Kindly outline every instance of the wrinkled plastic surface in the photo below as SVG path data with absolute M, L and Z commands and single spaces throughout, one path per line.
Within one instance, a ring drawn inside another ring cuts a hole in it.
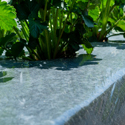
M 92 55 L 87 55 L 83 49 L 80 49 L 77 57 L 69 59 L 59 59 L 50 61 L 26 62 L 18 62 L 6 60 L 0 60 L 0 124 L 3 125 L 64 125 L 62 124 L 71 125 L 81 125 L 91 123 L 99 123 L 103 122 L 104 124 L 108 122 L 107 119 L 110 118 L 114 120 L 113 118 L 117 119 L 117 116 L 120 116 L 117 110 L 118 115 L 111 117 L 113 111 L 117 106 L 120 111 L 124 103 L 124 85 L 123 80 L 125 73 L 125 44 L 113 43 L 92 43 L 95 47 Z M 93 116 L 99 116 L 97 120 Z M 96 101 L 98 100 L 97 96 L 102 101 Z M 86 114 L 87 111 L 92 114 Z M 101 115 L 97 115 L 99 111 Z M 83 120 L 84 121 L 80 121 L 79 118 Z M 102 95 L 106 92 L 105 96 Z M 96 102 L 92 104 L 93 101 Z M 92 117 L 90 119 L 89 115 Z M 117 89 L 117 93 L 115 92 Z

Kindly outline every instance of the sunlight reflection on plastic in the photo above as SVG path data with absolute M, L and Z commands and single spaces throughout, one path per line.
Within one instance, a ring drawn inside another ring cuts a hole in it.
M 20 83 L 24 82 L 23 81 L 22 71 L 20 74 Z

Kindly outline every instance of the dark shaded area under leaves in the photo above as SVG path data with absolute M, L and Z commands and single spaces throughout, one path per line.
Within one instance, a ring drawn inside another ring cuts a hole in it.
M 29 68 L 34 67 L 42 69 L 46 69 L 55 68 L 57 70 L 70 70 L 72 68 L 77 68 L 81 66 L 88 65 L 96 65 L 98 64 L 100 60 L 101 60 L 103 59 L 96 58 L 96 55 L 92 55 L 82 54 L 77 57 L 72 58 L 60 59 L 51 60 L 39 61 L 23 61 L 19 62 L 19 61 L 17 62 L 13 60 L 2 60 L 1 59 L 0 64 L 2 67 L 11 68 Z

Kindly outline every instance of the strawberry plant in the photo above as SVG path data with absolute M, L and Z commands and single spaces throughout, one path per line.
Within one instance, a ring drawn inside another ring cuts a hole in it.
M 53 59 L 58 58 L 71 57 L 75 56 L 75 51 L 79 50 L 79 46 L 81 43 L 88 54 L 89 54 L 93 51 L 93 47 L 84 36 L 82 35 L 86 33 L 86 27 L 90 28 L 94 26 L 94 24 L 92 18 L 86 14 L 85 5 L 85 7 L 81 7 L 79 3 L 80 1 L 74 0 L 65 0 L 67 1 L 61 0 L 32 0 L 34 1 L 26 0 L 11 0 L 9 3 L 15 7 L 17 13 L 17 17 L 21 26 L 21 31 L 16 28 L 13 28 L 20 39 L 20 42 L 18 42 L 10 49 L 10 53 L 13 54 L 18 50 L 18 54 L 13 55 L 15 59 L 17 57 L 18 57 L 23 50 L 24 45 L 25 46 L 29 52 L 29 56 L 28 57 L 24 56 L 25 59 L 32 60 Z M 81 1 L 81 2 L 86 3 L 86 1 Z
M 125 31 L 125 27 L 124 29 L 125 21 L 125 15 L 123 10 L 124 4 L 125 6 L 125 1 L 123 0 L 101 0 L 100 3 L 101 4 L 97 6 L 88 12 L 91 17 L 92 17 L 96 24 L 92 30 L 93 31 L 90 31 L 92 35 L 92 37 L 90 37 L 90 41 L 103 41 L 107 40 L 106 36 L 114 29 L 118 31 L 123 32 L 124 35 Z
M 118 1 L 120 0 L 96 0 L 98 1 L 90 0 L 33 0 L 10 0 L 9 5 L 5 2 L 0 2 L 0 12 L 1 18 L 0 29 L 1 27 L 0 34 L 0 55 L 6 49 L 6 56 L 12 57 L 16 59 L 18 57 L 22 57 L 29 60 L 40 60 L 60 58 L 70 57 L 74 57 L 76 55 L 76 51 L 78 51 L 80 47 L 79 45 L 82 45 L 87 54 L 91 54 L 93 50 L 93 46 L 89 43 L 92 41 L 101 41 L 106 40 L 107 34 L 109 34 L 112 29 L 119 31 L 124 35 L 125 29 L 124 27 L 125 23 L 124 19 L 125 19 L 124 14 L 123 7 L 125 3 L 124 0 Z M 29 56 L 25 56 L 24 46 L 26 47 L 29 53 Z M 18 19 L 18 23 L 21 28 L 17 28 L 15 20 L 16 17 Z

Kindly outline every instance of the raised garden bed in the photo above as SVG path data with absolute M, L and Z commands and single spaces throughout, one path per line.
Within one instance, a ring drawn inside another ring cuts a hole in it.
M 4 0 L 0 0 L 0 91 L 0 125 L 7 125 L 9 124 L 16 125 L 88 125 L 123 124 L 125 115 L 123 111 L 125 107 L 124 100 L 125 96 L 124 92 L 125 66 L 124 62 L 125 60 L 125 45 L 124 41 L 125 33 L 125 4 L 124 0 L 103 0 L 99 1 L 81 0 L 13 0 L 9 0 L 7 4 Z M 117 35 L 112 33 L 117 33 L 118 37 L 113 37 Z M 119 42 L 121 36 L 123 37 Z
M 69 59 L 59 59 L 50 61 L 20 62 L 0 60 L 0 73 L 4 75 L 0 77 L 0 93 L 1 97 L 0 104 L 1 109 L 0 114 L 0 123 L 4 125 L 10 124 L 17 125 L 25 125 L 29 124 L 36 125 L 68 125 L 97 124 L 101 125 L 106 124 L 121 124 L 124 116 L 124 109 L 124 84 L 125 66 L 124 62 L 125 58 L 125 53 L 124 49 L 125 44 L 117 43 L 92 43 L 95 47 L 92 55 L 86 55 L 84 50 L 80 49 L 77 57 Z

